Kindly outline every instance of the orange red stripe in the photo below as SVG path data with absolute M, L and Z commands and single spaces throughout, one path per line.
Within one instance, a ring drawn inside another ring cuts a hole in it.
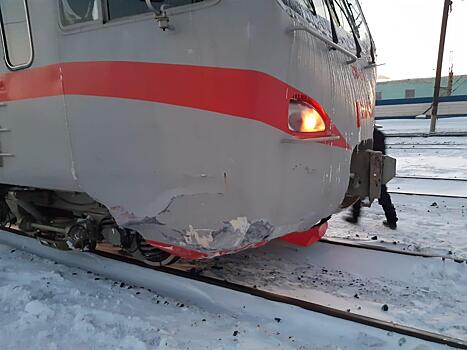
M 338 136 L 338 140 L 322 142 L 332 146 L 351 150 L 343 136 L 318 103 L 293 87 L 267 74 L 251 70 L 170 64 L 117 61 L 98 61 L 96 62 L 75 62 L 54 64 L 0 75 L 0 101 L 13 101 L 62 95 L 100 96 L 105 97 L 147 101 L 203 110 L 230 116 L 251 119 L 267 124 L 299 139 L 316 138 Z M 329 129 L 322 133 L 302 134 L 291 132 L 288 127 L 288 115 L 289 101 L 297 97 L 306 99 L 323 112 Z

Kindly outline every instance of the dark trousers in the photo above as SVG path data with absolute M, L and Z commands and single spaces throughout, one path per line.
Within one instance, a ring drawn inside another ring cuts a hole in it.
M 387 185 L 382 185 L 381 191 L 381 195 L 379 201 L 379 203 L 382 207 L 384 211 L 388 223 L 396 223 L 398 220 L 395 208 L 393 204 L 390 196 L 387 190 Z M 353 205 L 352 210 L 352 217 L 357 221 L 361 214 L 361 210 L 362 204 L 361 199 Z

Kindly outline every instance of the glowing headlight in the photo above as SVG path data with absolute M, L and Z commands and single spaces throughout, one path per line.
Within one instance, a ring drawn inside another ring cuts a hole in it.
M 289 107 L 289 129 L 295 132 L 312 133 L 323 132 L 327 129 L 325 123 L 320 113 L 316 109 L 309 105 L 296 101 L 291 101 Z

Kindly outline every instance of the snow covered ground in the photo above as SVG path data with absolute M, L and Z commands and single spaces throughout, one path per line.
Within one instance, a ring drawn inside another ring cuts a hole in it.
M 393 245 L 394 241 L 398 244 L 396 248 L 432 254 L 439 254 L 447 256 L 452 255 L 463 258 L 467 258 L 467 200 L 456 198 L 440 198 L 424 196 L 414 196 L 393 194 L 392 198 L 399 217 L 398 229 L 394 231 L 382 226 L 382 222 L 385 218 L 382 208 L 376 203 L 370 208 L 363 208 L 361 220 L 359 225 L 353 225 L 346 222 L 343 218 L 349 213 L 345 212 L 334 217 L 331 221 L 327 237 L 347 238 L 352 240 L 369 241 L 376 236 L 378 242 L 385 242 Z
M 463 137 L 387 137 L 388 153 L 396 157 L 398 161 L 398 166 L 397 173 L 401 176 L 427 176 L 432 177 L 467 178 L 467 136 Z M 383 131 L 388 135 L 396 133 L 423 132 L 429 132 L 429 120 L 382 120 L 378 122 L 384 127 Z M 438 123 L 438 131 L 460 131 L 467 132 L 467 117 L 453 118 L 440 119 Z
M 202 274 L 208 276 L 249 285 L 261 289 L 346 310 L 351 312 L 415 327 L 467 340 L 467 264 L 436 258 L 431 259 L 385 253 L 319 243 L 311 248 L 300 248 L 281 242 L 274 242 L 268 246 L 257 250 L 220 258 L 199 266 Z M 385 304 L 390 309 L 386 312 L 381 309 Z
M 272 302 L 264 299 L 147 269 L 109 260 L 89 254 L 73 252 L 65 253 L 45 247 L 27 237 L 14 244 L 60 261 L 66 259 L 69 264 L 83 268 L 91 264 L 103 275 L 96 275 L 81 269 L 64 266 L 0 244 L 0 349 L 208 349 L 302 349 L 316 350 L 349 349 L 354 350 L 375 349 L 389 350 L 401 347 L 414 350 L 447 349 L 445 347 L 319 314 L 284 304 Z M 130 282 L 135 280 L 154 286 L 153 291 L 132 286 Z M 173 292 L 168 294 L 183 296 L 180 301 L 161 296 L 169 290 Z M 105 278 L 120 274 L 127 283 Z M 6 232 L 0 239 L 13 245 Z
M 428 138 L 388 138 L 388 153 L 398 159 L 397 170 L 398 175 L 403 176 L 414 176 L 445 177 L 463 179 L 467 179 L 467 137 L 444 137 L 440 138 L 436 137 Z M 408 145 L 403 147 L 394 145 L 404 145 Z

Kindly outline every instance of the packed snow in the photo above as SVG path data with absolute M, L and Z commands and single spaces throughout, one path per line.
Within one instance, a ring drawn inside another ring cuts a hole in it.
M 467 296 L 465 292 L 467 284 L 467 264 L 439 258 L 429 259 L 319 243 L 311 248 L 300 248 L 280 242 L 275 242 L 267 246 L 256 250 L 216 259 L 197 266 L 199 273 L 208 276 L 248 285 L 256 288 L 334 307 L 347 311 L 435 332 L 467 340 Z M 382 310 L 386 304 L 389 310 Z
M 0 349 L 227 349 L 303 349 L 316 350 L 349 349 L 353 350 L 372 349 L 390 350 L 403 345 L 407 349 L 422 350 L 447 348 L 442 346 L 315 313 L 296 307 L 259 298 L 246 294 L 99 257 L 90 254 L 73 252 L 65 253 L 42 246 L 36 241 L 26 238 L 12 240 L 11 234 L 4 232 L 0 239 L 60 261 L 66 259 L 68 266 L 80 266 L 81 269 L 64 266 L 28 253 L 0 245 L 0 298 L 2 310 L 0 318 Z M 143 285 L 151 285 L 152 290 L 135 287 L 128 281 L 137 281 Z M 82 268 L 91 265 L 103 274 L 96 275 Z M 179 300 L 163 297 L 164 293 L 181 296 Z M 121 275 L 125 282 L 104 278 Z

